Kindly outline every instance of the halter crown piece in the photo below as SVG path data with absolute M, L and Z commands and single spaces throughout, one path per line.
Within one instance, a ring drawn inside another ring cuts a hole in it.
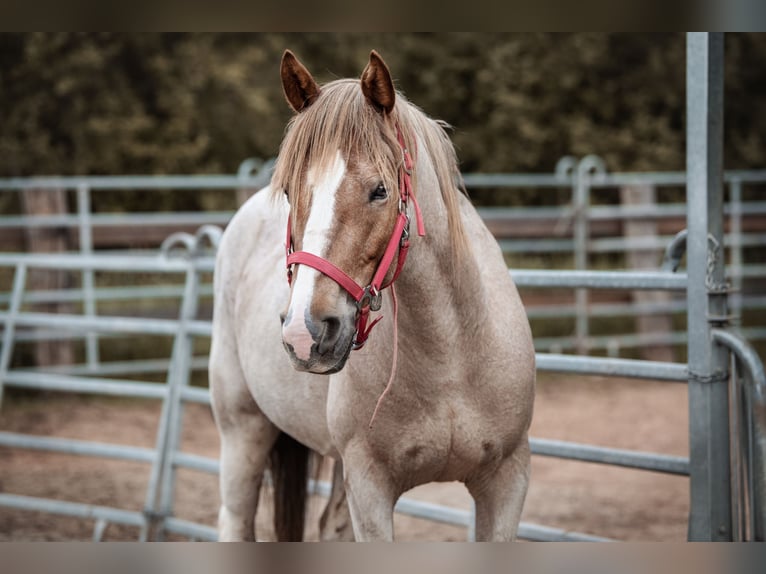
M 354 350 L 362 348 L 366 342 L 372 329 L 383 316 L 378 317 L 368 324 L 370 311 L 379 311 L 382 301 L 381 291 L 392 284 L 398 277 L 405 263 L 409 247 L 409 227 L 410 221 L 407 211 L 409 202 L 412 201 L 415 211 L 418 236 L 424 236 L 425 232 L 421 212 L 412 190 L 411 180 L 413 165 L 412 157 L 405 144 L 401 131 L 397 125 L 397 139 L 402 152 L 402 164 L 399 171 L 399 213 L 385 251 L 369 284 L 363 288 L 348 275 L 328 260 L 308 252 L 293 250 L 291 227 L 291 220 L 288 215 L 285 249 L 288 285 L 292 280 L 292 266 L 299 264 L 306 265 L 315 269 L 332 279 L 351 295 L 357 304 L 356 330 L 352 346 Z M 388 283 L 383 282 L 398 251 L 398 260 L 393 276 Z

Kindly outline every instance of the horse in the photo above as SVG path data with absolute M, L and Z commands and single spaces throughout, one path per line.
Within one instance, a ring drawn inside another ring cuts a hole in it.
M 209 369 L 213 411 L 221 441 L 219 539 L 255 540 L 254 518 L 264 471 L 270 466 L 274 493 L 275 529 L 279 540 L 302 540 L 309 452 L 336 460 L 332 497 L 322 517 L 321 539 L 344 538 L 352 528 L 355 541 L 394 540 L 393 508 L 400 495 L 417 485 L 437 481 L 461 481 L 474 499 L 477 541 L 515 540 L 530 475 L 529 427 L 534 403 L 535 359 L 529 322 L 498 245 L 467 198 L 446 123 L 431 119 L 395 89 L 388 66 L 374 49 L 360 79 L 338 79 L 320 86 L 290 50 L 283 53 L 280 72 L 284 95 L 294 112 L 281 144 L 270 185 L 253 195 L 235 214 L 222 237 L 215 266 L 213 327 Z

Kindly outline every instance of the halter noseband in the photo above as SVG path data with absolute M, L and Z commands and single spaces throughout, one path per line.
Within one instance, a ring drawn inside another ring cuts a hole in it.
M 366 342 L 372 329 L 382 317 L 378 317 L 368 324 L 370 311 L 377 311 L 381 308 L 382 300 L 381 291 L 392 284 L 398 277 L 405 263 L 409 247 L 409 228 L 410 220 L 406 210 L 411 199 L 415 209 L 417 229 L 419 237 L 425 234 L 421 212 L 412 190 L 411 178 L 413 166 L 412 158 L 405 144 L 401 131 L 397 128 L 397 139 L 402 152 L 402 163 L 399 173 L 399 212 L 391 235 L 385 250 L 371 281 L 366 287 L 362 287 L 348 275 L 328 260 L 308 252 L 293 250 L 291 227 L 291 219 L 288 214 L 286 245 L 287 284 L 292 285 L 292 265 L 303 264 L 315 269 L 332 279 L 348 292 L 357 304 L 356 330 L 352 346 L 354 350 L 362 348 Z M 391 281 L 383 282 L 398 251 L 398 261 Z

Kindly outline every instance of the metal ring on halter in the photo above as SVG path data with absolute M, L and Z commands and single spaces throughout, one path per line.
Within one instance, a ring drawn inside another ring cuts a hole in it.
M 409 238 L 409 232 L 410 220 L 409 216 L 406 216 L 406 223 L 402 230 L 402 233 L 400 241 L 400 247 L 404 246 L 408 242 Z
M 365 306 L 369 306 L 370 310 L 375 311 L 379 311 L 382 305 L 382 294 L 371 285 L 364 288 L 363 293 L 357 304 L 358 309 L 361 311 Z
M 404 172 L 408 175 L 412 175 L 412 165 L 408 166 L 407 157 L 410 155 L 406 147 L 400 146 L 402 154 L 402 168 Z

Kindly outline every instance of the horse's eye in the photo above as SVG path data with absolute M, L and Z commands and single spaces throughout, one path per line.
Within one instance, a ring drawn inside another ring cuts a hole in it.
M 371 201 L 382 200 L 387 198 L 388 194 L 387 190 L 383 184 L 384 183 L 378 183 L 374 190 L 370 192 L 369 199 Z

